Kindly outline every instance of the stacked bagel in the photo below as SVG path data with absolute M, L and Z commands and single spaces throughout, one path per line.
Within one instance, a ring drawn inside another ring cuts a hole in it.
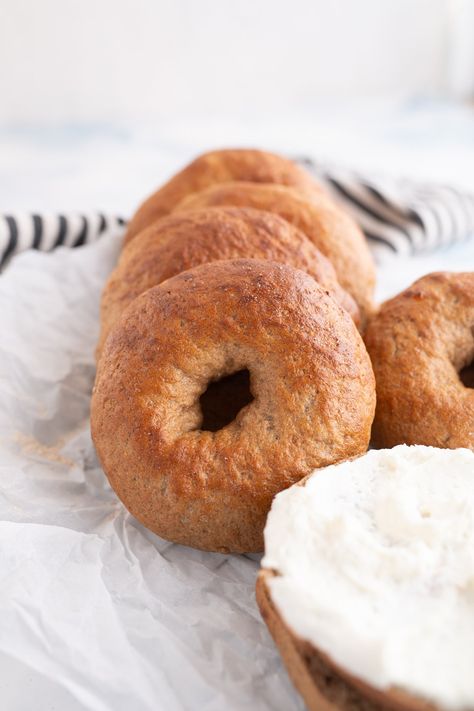
M 474 709 L 473 645 L 474 607 L 474 271 L 461 273 L 435 273 L 426 275 L 385 303 L 369 318 L 364 335 L 376 379 L 377 406 L 372 431 L 373 450 L 359 458 L 320 470 L 275 497 L 265 527 L 265 554 L 256 587 L 258 605 L 294 683 L 311 711 L 430 711 Z
M 265 526 L 265 554 L 257 583 L 257 602 L 291 676 L 311 711 L 434 711 L 474 709 L 472 633 L 474 626 L 474 453 L 474 381 L 474 273 L 428 275 L 375 311 L 373 306 L 374 266 L 361 231 L 304 169 L 281 157 L 255 150 L 224 150 L 201 155 L 144 202 L 129 224 L 122 254 L 103 291 L 97 374 L 92 403 L 92 432 L 99 458 L 113 488 L 126 506 L 144 525 L 168 540 L 209 551 L 261 552 Z M 372 429 L 374 447 L 395 447 L 366 453 Z
M 98 368 L 92 403 L 92 432 L 98 455 L 112 486 L 129 510 L 150 529 L 170 540 L 209 550 L 248 552 L 263 550 L 263 527 L 274 495 L 316 469 L 366 452 L 375 405 L 373 370 L 360 333 L 371 313 L 376 270 L 361 231 L 304 169 L 284 158 L 257 150 L 222 150 L 200 156 L 144 202 L 130 222 L 119 263 L 105 286 L 101 306 L 101 334 L 97 350 Z

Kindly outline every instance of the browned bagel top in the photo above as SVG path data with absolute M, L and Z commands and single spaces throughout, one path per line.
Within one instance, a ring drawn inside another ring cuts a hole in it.
M 302 232 L 275 214 L 249 208 L 215 208 L 202 209 L 166 217 L 153 224 L 123 250 L 119 263 L 106 284 L 101 301 L 101 335 L 99 351 L 107 334 L 121 313 L 131 301 L 149 288 L 185 270 L 208 262 L 241 258 L 265 259 L 285 263 L 305 271 L 316 279 L 340 305 L 347 309 L 357 324 L 359 320 L 358 309 L 354 301 L 339 285 L 334 269 L 329 261 Z
M 372 359 L 377 382 L 378 407 L 374 425 L 374 441 L 380 446 L 393 446 L 400 443 L 432 445 L 442 447 L 474 447 L 474 390 L 462 381 L 460 372 L 474 362 L 474 272 L 461 273 L 435 273 L 424 276 L 403 292 L 383 304 L 378 314 L 372 318 L 368 326 L 365 341 Z
M 253 182 L 265 182 L 299 186 L 305 189 L 319 192 L 323 189 L 306 170 L 290 160 L 276 154 L 254 149 L 224 149 L 211 151 L 198 157 L 174 176 L 146 200 L 138 209 L 129 224 L 125 239 L 126 243 L 137 234 L 161 217 L 170 213 L 183 198 L 192 193 L 203 189 L 213 184 L 235 180 L 243 180 Z
M 211 186 L 202 191 L 191 194 L 176 207 L 177 211 L 209 206 L 218 206 L 231 205 L 241 207 L 251 207 L 275 213 L 301 230 L 332 263 L 336 271 L 340 284 L 356 301 L 360 309 L 363 321 L 373 310 L 373 294 L 375 283 L 375 267 L 373 259 L 364 236 L 352 218 L 344 212 L 325 194 L 292 187 L 277 184 L 242 182 L 230 182 Z

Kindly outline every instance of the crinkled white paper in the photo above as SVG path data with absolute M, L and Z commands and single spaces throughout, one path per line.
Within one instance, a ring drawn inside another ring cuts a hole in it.
M 97 462 L 89 431 L 89 404 L 95 369 L 93 354 L 98 334 L 98 306 L 102 286 L 116 259 L 119 245 L 112 235 L 91 246 L 72 250 L 60 249 L 51 254 L 28 253 L 17 258 L 0 278 L 0 694 L 2 711 L 150 711 L 294 710 L 303 708 L 286 675 L 255 603 L 254 588 L 258 560 L 199 552 L 165 542 L 144 529 L 125 510 L 112 491 Z M 380 298 L 406 286 L 423 272 L 441 268 L 466 269 L 474 264 L 474 244 L 460 249 L 423 259 L 399 260 L 380 274 Z
M 249 558 L 206 553 L 167 543 L 144 529 L 129 515 L 113 493 L 97 461 L 89 432 L 89 405 L 95 370 L 93 354 L 98 334 L 98 304 L 103 283 L 116 259 L 119 243 L 112 236 L 88 247 L 72 250 L 61 249 L 52 254 L 29 253 L 18 257 L 0 278 L 0 682 L 1 708 L 5 711 L 145 711 L 193 709 L 220 711 L 224 709 L 289 710 L 304 708 L 290 684 L 255 603 L 254 588 L 258 562 Z

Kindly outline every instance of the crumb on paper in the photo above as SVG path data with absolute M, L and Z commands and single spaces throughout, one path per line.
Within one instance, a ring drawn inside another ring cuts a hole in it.
M 40 442 L 36 439 L 21 432 L 16 432 L 12 438 L 21 448 L 24 455 L 34 455 L 55 463 L 63 464 L 69 467 L 73 466 L 75 462 L 61 454 L 61 450 L 65 443 L 65 438 L 60 438 L 55 445 L 48 446 Z

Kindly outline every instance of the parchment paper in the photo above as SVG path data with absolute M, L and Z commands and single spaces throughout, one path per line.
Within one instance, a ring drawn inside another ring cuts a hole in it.
M 291 686 L 255 604 L 254 587 L 258 559 L 204 553 L 170 544 L 143 529 L 125 510 L 111 490 L 97 462 L 89 431 L 89 404 L 95 369 L 93 353 L 98 333 L 98 307 L 101 288 L 116 259 L 120 243 L 112 235 L 88 247 L 45 254 L 32 252 L 17 257 L 0 278 L 0 694 L 2 711 L 145 711 L 193 709 L 214 711 L 247 709 L 293 711 L 304 707 Z M 379 299 L 407 286 L 415 277 L 433 269 L 473 269 L 474 244 L 424 259 L 398 260 L 379 273 Z
M 265 709 L 291 710 L 304 708 L 290 684 L 255 604 L 254 587 L 258 561 L 243 557 L 204 553 L 165 542 L 144 529 L 125 510 L 115 496 L 97 462 L 89 431 L 89 405 L 95 370 L 93 353 L 98 333 L 98 304 L 103 282 L 115 261 L 119 242 L 112 236 L 83 249 L 60 250 L 48 255 L 30 252 L 17 258 L 0 278 L 0 702 L 3 711 L 78 711 L 109 711 Z

